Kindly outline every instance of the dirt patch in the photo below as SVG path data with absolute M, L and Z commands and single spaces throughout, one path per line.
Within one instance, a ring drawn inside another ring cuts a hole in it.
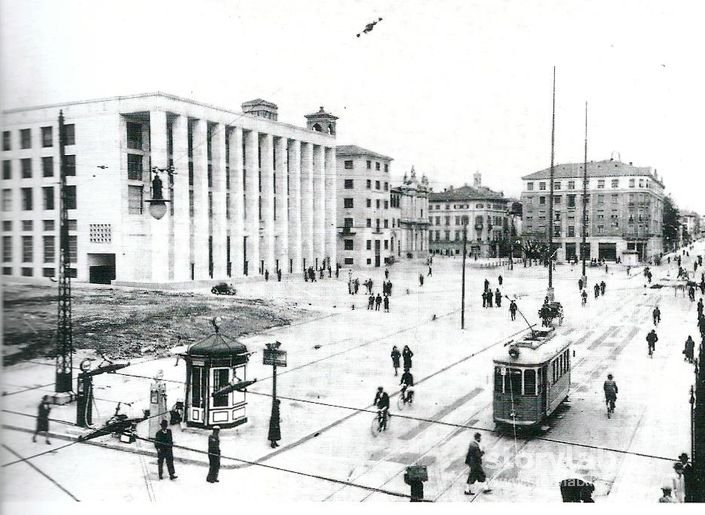
M 173 292 L 110 288 L 96 288 L 86 284 L 72 287 L 73 340 L 75 349 L 94 349 L 112 358 L 127 358 L 145 355 L 160 355 L 175 345 L 195 342 L 212 333 L 211 320 L 217 316 L 222 318 L 221 333 L 234 338 L 247 334 L 253 334 L 274 326 L 286 325 L 316 314 L 284 301 L 271 301 L 187 292 Z M 3 358 L 5 366 L 29 359 L 54 355 L 56 342 L 57 310 L 57 290 L 55 286 L 46 286 L 19 284 L 5 284 L 3 290 Z

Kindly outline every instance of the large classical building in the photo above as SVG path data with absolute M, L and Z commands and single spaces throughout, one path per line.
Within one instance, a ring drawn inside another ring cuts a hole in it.
M 639 167 L 612 159 L 587 163 L 587 240 L 586 257 L 611 260 L 619 258 L 624 262 L 644 261 L 663 252 L 662 229 L 664 186 L 656 171 L 648 167 Z M 547 228 L 553 226 L 553 243 L 558 250 L 557 260 L 581 258 L 580 251 L 583 223 L 583 163 L 558 164 L 554 168 L 554 194 L 553 225 L 548 222 L 550 168 L 523 177 L 523 191 L 521 197 L 523 208 L 524 238 L 548 239 Z
M 337 216 L 338 244 L 337 249 L 339 262 L 344 265 L 362 267 L 382 267 L 393 255 L 399 236 L 395 230 L 399 220 L 399 207 L 392 206 L 390 168 L 392 158 L 354 145 L 341 145 L 336 148 L 337 166 L 337 187 L 338 201 Z
M 699 238 L 701 229 L 700 224 L 700 215 L 693 211 L 681 210 L 679 213 L 679 221 L 681 225 L 681 239 L 688 238 L 692 240 Z
M 428 180 L 424 174 L 418 181 L 413 166 L 408 176 L 405 172 L 401 186 L 392 189 L 392 205 L 399 208 L 400 213 L 396 229 L 398 235 L 397 240 L 396 256 L 410 258 L 423 257 L 429 253 L 428 246 L 429 209 L 428 198 L 430 191 Z
M 277 121 L 277 105 L 260 99 L 242 104 L 242 113 L 166 94 L 154 93 L 4 111 L 2 162 L 3 258 L 2 273 L 9 276 L 55 277 L 58 260 L 59 142 L 57 119 L 62 109 L 66 122 L 66 165 L 72 274 L 82 281 L 127 283 L 186 283 L 193 281 L 254 276 L 281 269 L 284 274 L 300 272 L 304 267 L 336 261 L 335 117 L 322 110 L 306 116 L 305 128 Z M 156 168 L 169 206 L 163 219 L 154 219 L 148 207 Z
M 479 257 L 499 257 L 501 242 L 509 236 L 509 226 L 508 199 L 501 194 L 481 185 L 481 173 L 475 173 L 473 187 L 467 185 L 457 188 L 450 187 L 442 192 L 430 192 L 429 197 L 429 246 L 431 253 L 446 255 L 462 255 L 463 243 L 463 227 L 467 222 L 467 254 Z

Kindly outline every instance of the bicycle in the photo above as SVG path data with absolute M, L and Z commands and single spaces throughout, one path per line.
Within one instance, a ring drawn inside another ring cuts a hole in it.
M 652 358 L 655 350 L 655 346 L 650 344 L 648 346 L 648 353 L 650 358 Z
M 608 398 L 607 400 L 606 398 L 607 416 L 609 420 L 611 418 L 611 414 L 614 413 L 615 405 L 615 400 L 612 398 Z
M 374 437 L 377 437 L 381 432 L 389 429 L 390 425 L 391 416 L 387 410 L 379 409 L 373 418 L 371 426 L 371 432 Z
M 407 405 L 411 406 L 413 404 L 414 396 L 414 392 L 413 387 L 410 388 L 405 385 L 402 388 L 399 396 L 397 401 L 397 405 L 400 411 L 404 409 Z

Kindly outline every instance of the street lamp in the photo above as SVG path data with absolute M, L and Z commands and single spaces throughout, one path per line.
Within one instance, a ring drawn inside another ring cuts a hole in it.
M 165 216 L 169 200 L 164 198 L 163 193 L 163 183 L 159 176 L 159 173 L 165 173 L 172 177 L 176 174 L 172 165 L 166 168 L 161 168 L 154 166 L 151 170 L 154 176 L 151 182 L 152 186 L 152 198 L 145 201 L 149 204 L 149 212 L 154 219 L 159 220 Z

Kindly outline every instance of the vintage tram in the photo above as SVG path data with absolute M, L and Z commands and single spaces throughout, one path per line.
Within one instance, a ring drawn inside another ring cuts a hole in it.
M 570 343 L 564 336 L 558 335 L 553 327 L 530 330 L 520 338 L 509 342 L 504 346 L 502 353 L 493 360 L 494 368 L 494 385 L 493 418 L 498 427 L 505 425 L 516 427 L 535 427 L 552 414 L 556 409 L 569 395 L 571 362 Z

